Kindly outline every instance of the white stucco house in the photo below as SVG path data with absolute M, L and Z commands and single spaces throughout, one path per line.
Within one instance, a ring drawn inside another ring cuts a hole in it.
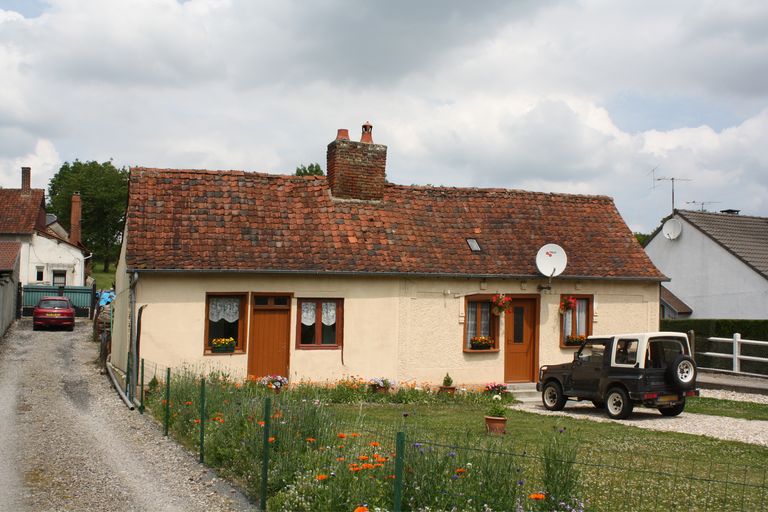
M 646 252 L 658 269 L 671 279 L 663 285 L 688 309 L 688 318 L 768 319 L 768 218 L 740 215 L 736 210 L 727 210 L 720 213 L 680 210 L 675 210 L 649 238 L 645 246 Z M 674 305 L 668 309 L 670 317 L 676 317 Z
M 31 168 L 22 167 L 21 189 L 0 188 L 0 241 L 20 242 L 19 281 L 24 285 L 41 284 L 59 286 L 84 286 L 86 279 L 86 260 L 90 253 L 80 242 L 80 228 L 81 206 L 79 194 L 72 197 L 72 226 L 68 234 L 56 223 L 53 227 L 48 225 L 45 209 L 44 190 L 30 188 Z
M 351 141 L 345 129 L 327 147 L 327 176 L 304 177 L 250 172 L 131 168 L 127 220 L 118 267 L 111 360 L 116 370 L 137 369 L 139 359 L 162 366 L 218 367 L 236 375 L 279 374 L 297 380 L 328 381 L 347 375 L 390 378 L 402 382 L 439 382 L 448 371 L 457 383 L 535 382 L 539 364 L 561 362 L 572 358 L 572 338 L 592 334 L 657 330 L 659 322 L 659 284 L 666 278 L 654 267 L 608 197 L 529 192 L 517 190 L 394 185 L 385 180 L 387 146 L 372 143 L 371 125 L 365 124 L 360 142 Z M 546 243 L 557 243 L 568 252 L 568 264 L 563 274 L 551 280 L 537 272 L 536 253 Z M 495 293 L 510 297 L 509 307 L 496 316 L 492 306 Z M 213 341 L 230 337 L 235 341 L 229 352 L 216 352 Z M 488 338 L 491 345 L 478 350 L 472 338 Z M 563 302 L 574 305 L 571 310 L 559 311 Z

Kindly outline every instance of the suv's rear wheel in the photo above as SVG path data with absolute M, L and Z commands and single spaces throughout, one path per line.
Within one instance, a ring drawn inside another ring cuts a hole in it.
M 693 389 L 695 386 L 697 370 L 695 362 L 690 356 L 684 355 L 679 355 L 674 361 L 670 367 L 670 371 L 673 382 L 678 388 L 684 390 Z
M 624 389 L 619 387 L 610 389 L 606 397 L 605 407 L 608 417 L 615 419 L 626 419 L 632 413 L 634 405 L 630 400 L 628 395 Z
M 545 408 L 554 411 L 558 411 L 563 409 L 567 400 L 567 399 L 563 394 L 562 388 L 558 382 L 554 381 L 550 381 L 544 385 L 542 393 L 542 401 Z
M 668 417 L 676 416 L 682 413 L 685 407 L 685 402 L 684 400 L 680 403 L 672 406 L 664 407 L 659 407 L 658 409 L 661 414 L 665 416 L 670 416 Z

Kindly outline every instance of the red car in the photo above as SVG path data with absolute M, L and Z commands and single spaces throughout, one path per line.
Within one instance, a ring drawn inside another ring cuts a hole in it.
M 33 330 L 43 327 L 64 327 L 71 331 L 74 329 L 75 321 L 75 311 L 70 301 L 67 297 L 59 296 L 47 296 L 40 299 L 33 311 Z

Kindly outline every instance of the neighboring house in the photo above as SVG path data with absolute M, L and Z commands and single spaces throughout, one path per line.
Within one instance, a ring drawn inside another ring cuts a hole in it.
M 23 284 L 45 284 L 59 286 L 83 286 L 85 282 L 85 260 L 89 253 L 80 242 L 80 225 L 81 209 L 80 196 L 75 194 L 72 199 L 72 233 L 61 235 L 62 228 L 56 223 L 49 228 L 46 215 L 43 190 L 30 188 L 31 172 L 30 167 L 23 167 L 21 189 L 0 188 L 0 241 L 15 241 L 21 244 L 19 281 Z
M 680 210 L 675 210 L 649 238 L 645 246 L 645 250 L 655 265 L 672 280 L 664 285 L 673 297 L 678 300 L 691 318 L 763 319 L 768 318 L 768 218 L 740 215 L 734 210 L 727 210 L 721 213 Z M 681 311 L 679 306 L 669 303 L 669 317 L 677 317 Z
M 17 305 L 17 294 L 19 278 L 19 264 L 21 248 L 20 242 L 6 241 L 0 241 L 0 336 L 2 336 L 16 317 Z
M 346 375 L 381 376 L 401 382 L 439 382 L 448 371 L 458 383 L 481 384 L 490 381 L 535 382 L 539 364 L 570 360 L 573 349 L 564 347 L 566 335 L 657 330 L 659 319 L 659 283 L 665 279 L 646 256 L 608 197 L 542 193 L 515 190 L 393 185 L 385 180 L 386 146 L 371 143 L 371 125 L 364 125 L 362 142 L 350 141 L 345 129 L 327 146 L 327 176 L 298 177 L 234 171 L 131 168 L 127 220 L 116 278 L 117 292 L 111 359 L 116 368 L 125 372 L 130 351 L 134 370 L 139 359 L 166 366 L 218 367 L 239 375 L 281 374 L 296 380 L 326 381 Z M 557 242 L 568 252 L 566 272 L 551 280 L 537 272 L 535 257 L 541 245 Z M 512 296 L 511 310 L 498 316 L 492 314 L 491 297 L 498 292 Z M 213 353 L 212 338 L 235 338 L 234 353 Z M 483 335 L 493 340 L 489 350 L 472 350 L 470 338 Z M 562 316 L 558 310 L 563 297 L 575 297 L 576 307 Z

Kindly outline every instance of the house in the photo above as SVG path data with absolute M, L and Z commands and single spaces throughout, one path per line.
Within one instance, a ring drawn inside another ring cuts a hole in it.
M 736 210 L 725 210 L 719 213 L 699 211 L 675 210 L 647 240 L 645 249 L 652 262 L 672 280 L 664 285 L 688 312 L 688 318 L 768 319 L 768 218 L 742 215 Z M 668 311 L 668 317 L 678 317 L 676 306 L 672 305 Z
M 0 188 L 0 241 L 13 241 L 21 244 L 19 281 L 23 284 L 45 284 L 57 286 L 84 286 L 86 277 L 85 262 L 89 254 L 81 243 L 80 232 L 81 204 L 79 195 L 75 194 L 72 199 L 72 229 L 68 234 L 55 222 L 50 226 L 45 212 L 44 190 L 31 188 L 31 167 L 22 167 L 21 189 Z
M 16 304 L 19 274 L 19 265 L 21 246 L 20 242 L 8 241 L 0 241 L 0 337 L 2 337 L 10 325 L 16 317 L 16 312 L 17 308 Z
M 118 267 L 111 361 L 117 370 L 135 369 L 139 360 L 163 366 L 219 367 L 237 375 L 281 374 L 295 380 L 331 381 L 344 375 L 381 376 L 399 381 L 438 382 L 448 371 L 458 383 L 481 384 L 489 381 L 534 382 L 539 364 L 570 360 L 574 348 L 566 346 L 567 336 L 658 329 L 659 283 L 665 278 L 651 263 L 608 197 L 528 192 L 519 190 L 407 186 L 386 182 L 386 146 L 372 143 L 372 126 L 365 124 L 361 142 L 351 141 L 345 129 L 327 147 L 327 177 L 274 175 L 252 172 L 131 168 L 127 220 Z M 538 249 L 552 241 L 567 250 L 568 264 L 563 274 L 551 279 L 538 273 L 535 260 Z M 491 298 L 500 293 L 511 298 L 509 311 L 494 316 Z M 212 339 L 233 337 L 235 349 L 227 354 L 213 351 Z M 492 339 L 489 349 L 473 350 L 471 340 L 478 335 Z M 572 296 L 575 307 L 561 315 L 560 303 Z

